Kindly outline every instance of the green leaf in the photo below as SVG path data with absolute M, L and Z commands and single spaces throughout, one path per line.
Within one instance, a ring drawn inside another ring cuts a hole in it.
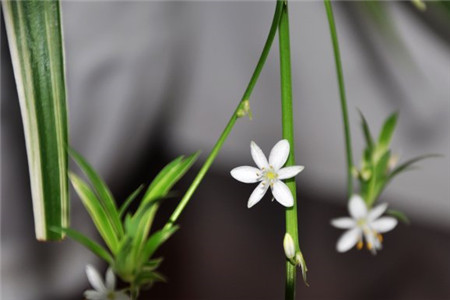
M 54 231 L 64 233 L 72 239 L 76 241 L 81 244 L 87 248 L 93 253 L 104 260 L 109 264 L 113 264 L 113 259 L 112 257 L 107 250 L 100 245 L 94 241 L 90 239 L 81 233 L 77 231 L 73 230 L 69 228 L 62 228 L 52 227 L 51 229 Z
M 143 266 L 142 269 L 148 271 L 153 271 L 157 269 L 161 264 L 163 260 L 163 258 L 161 257 L 159 258 L 157 258 L 146 261 Z
M 119 248 L 115 257 L 113 267 L 117 274 L 126 282 L 133 282 L 135 278 L 134 269 L 135 271 L 135 263 L 136 259 L 131 256 L 130 253 L 132 246 L 132 239 L 129 235 L 125 235 L 120 242 Z
M 132 246 L 130 252 L 130 254 L 133 258 L 137 266 L 141 265 L 140 257 L 145 245 L 145 241 L 146 241 L 152 225 L 154 217 L 159 206 L 155 204 L 144 213 L 141 218 L 137 218 L 133 221 L 138 223 L 136 230 L 129 235 L 132 235 Z
M 181 156 L 177 158 L 167 165 L 155 178 L 147 190 L 143 198 L 141 205 L 144 205 L 150 201 L 166 196 L 166 195 L 175 183 L 183 176 L 196 160 L 200 152 L 196 152 L 196 153 L 190 156 L 185 159 Z
M 36 238 L 43 241 L 50 240 L 60 240 L 65 234 L 50 230 L 50 227 L 69 227 L 69 205 L 67 167 L 68 161 L 66 147 L 68 140 L 68 130 L 63 40 L 62 33 L 60 5 L 59 1 L 2 1 L 3 11 L 20 105 L 26 145 L 33 205 Z
M 141 286 L 151 286 L 153 283 L 158 282 L 167 282 L 167 281 L 166 277 L 161 274 L 162 273 L 151 271 L 142 271 L 136 279 L 136 285 Z
M 141 259 L 141 263 L 144 263 L 149 260 L 149 259 L 159 247 L 177 231 L 179 227 L 177 226 L 171 226 L 173 227 L 164 228 L 156 232 L 150 237 L 146 243 L 142 253 Z
M 363 130 L 364 136 L 366 143 L 367 147 L 369 150 L 369 152 L 371 152 L 373 148 L 374 142 L 367 122 L 363 114 L 360 110 L 357 111 L 359 112 L 361 119 L 361 125 Z
M 426 154 L 428 155 L 424 155 L 413 158 L 401 164 L 392 170 L 388 177 L 388 180 L 390 180 L 397 175 L 410 169 L 411 166 L 417 162 L 428 158 L 432 158 L 443 157 L 442 155 L 436 154 Z
M 122 236 L 124 232 L 117 207 L 114 199 L 109 189 L 105 183 L 95 171 L 89 163 L 78 153 L 73 149 L 69 147 L 69 152 L 71 156 L 81 169 L 85 175 L 86 175 L 93 186 L 96 192 L 99 197 L 100 202 L 104 210 L 118 237 Z
M 113 254 L 117 253 L 119 242 L 115 230 L 98 199 L 94 192 L 91 189 L 83 180 L 73 173 L 69 172 L 69 176 L 74 187 L 83 204 L 90 215 L 98 231 Z
M 410 223 L 410 221 L 408 217 L 402 212 L 397 210 L 389 209 L 387 210 L 387 214 L 392 216 L 396 218 L 400 221 L 404 223 L 409 225 Z
M 389 148 L 391 141 L 396 125 L 398 117 L 398 113 L 393 113 L 392 115 L 387 118 L 385 122 L 379 135 L 377 149 L 377 153 L 378 151 L 380 156 L 384 154 L 385 151 L 389 149 Z
M 119 213 L 119 218 L 122 218 L 127 209 L 131 203 L 135 200 L 137 196 L 142 190 L 144 186 L 142 185 L 140 185 L 126 200 L 122 205 L 120 208 Z

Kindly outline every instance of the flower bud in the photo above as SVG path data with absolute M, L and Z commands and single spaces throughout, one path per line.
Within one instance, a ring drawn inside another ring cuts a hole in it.
M 288 259 L 291 259 L 295 257 L 295 247 L 294 242 L 290 234 L 288 233 L 286 233 L 284 237 L 283 245 L 285 254 Z

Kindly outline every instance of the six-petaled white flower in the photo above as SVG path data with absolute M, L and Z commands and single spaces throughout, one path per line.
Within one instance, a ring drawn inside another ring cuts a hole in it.
M 331 223 L 334 227 L 347 230 L 339 239 L 336 246 L 338 252 L 346 252 L 354 246 L 357 245 L 358 250 L 363 247 L 363 236 L 365 240 L 367 248 L 374 254 L 382 248 L 382 234 L 391 230 L 397 225 L 397 221 L 395 218 L 386 216 L 385 217 L 381 217 L 387 208 L 387 203 L 380 204 L 372 209 L 368 210 L 365 201 L 358 195 L 353 195 L 350 199 L 348 205 L 348 209 L 351 217 L 343 217 L 332 220 Z
M 115 290 L 116 283 L 116 279 L 114 274 L 111 268 L 108 268 L 106 275 L 106 280 L 104 283 L 101 277 L 97 270 L 91 265 L 87 265 L 86 272 L 88 279 L 94 290 L 86 290 L 84 293 L 84 297 L 88 300 L 130 300 L 131 298 L 124 292 Z
M 290 146 L 288 140 L 281 140 L 272 148 L 268 160 L 262 151 L 255 142 L 251 141 L 251 155 L 257 167 L 245 166 L 234 168 L 231 172 L 232 177 L 239 181 L 246 183 L 253 183 L 260 182 L 251 195 L 248 201 L 248 209 L 260 201 L 270 187 L 274 197 L 278 202 L 284 206 L 289 207 L 293 206 L 294 202 L 293 197 L 290 190 L 285 183 L 281 181 L 295 176 L 303 170 L 304 166 L 291 166 L 282 168 L 288 158 L 290 151 Z

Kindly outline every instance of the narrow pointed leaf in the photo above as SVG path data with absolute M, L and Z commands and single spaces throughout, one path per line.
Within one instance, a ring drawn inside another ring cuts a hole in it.
M 72 239 L 76 241 L 81 244 L 87 248 L 93 253 L 104 260 L 109 264 L 113 264 L 113 259 L 109 252 L 103 247 L 101 245 L 90 239 L 81 233 L 75 230 L 68 228 L 59 228 L 53 227 L 52 229 L 57 232 L 62 232 L 64 233 Z
M 59 240 L 64 236 L 63 232 L 50 231 L 50 227 L 67 227 L 69 223 L 69 208 L 66 147 L 68 139 L 68 131 L 63 40 L 62 36 L 60 3 L 56 1 L 2 1 L 3 11 L 20 105 L 25 136 L 33 205 L 36 237 L 39 240 Z
M 83 180 L 73 173 L 69 173 L 69 176 L 74 187 L 83 204 L 90 215 L 98 231 L 113 254 L 117 252 L 119 244 L 118 238 L 115 231 L 113 226 L 110 221 L 103 208 L 94 192 L 91 189 Z
M 364 136 L 366 143 L 367 146 L 370 150 L 370 152 L 373 148 L 374 142 L 367 122 L 364 116 L 360 110 L 357 111 L 359 112 L 361 119 L 361 125 L 363 130 Z
M 383 125 L 382 129 L 379 135 L 377 149 L 377 151 L 379 151 L 381 155 L 388 149 L 396 126 L 398 115 L 397 113 L 393 113 L 392 115 L 388 117 Z
M 119 213 L 119 218 L 121 219 L 125 213 L 130 204 L 135 200 L 137 196 L 142 190 L 144 186 L 142 185 L 140 185 L 126 200 L 122 205 L 120 208 Z
M 409 225 L 410 223 L 410 221 L 408 217 L 402 212 L 397 210 L 389 209 L 387 210 L 387 214 L 392 216 L 396 218 L 400 221 L 404 223 Z
M 181 156 L 176 159 L 167 165 L 155 178 L 150 185 L 145 194 L 143 198 L 142 205 L 154 199 L 160 198 L 165 196 L 176 182 L 183 176 L 196 160 L 200 152 L 196 152 L 196 153 L 190 156 L 185 159 Z
M 118 210 L 114 199 L 111 192 L 105 183 L 88 162 L 78 153 L 74 149 L 69 148 L 69 152 L 71 156 L 78 165 L 89 180 L 94 188 L 98 196 L 102 206 L 114 229 L 116 233 L 119 237 L 123 235 L 124 231 L 120 219 Z
M 177 231 L 179 227 L 177 226 L 173 226 L 168 228 L 164 228 L 156 232 L 150 237 L 146 243 L 142 253 L 141 262 L 144 263 L 148 260 L 161 245 Z
M 436 154 L 426 154 L 428 155 L 424 155 L 413 158 L 401 164 L 394 169 L 392 171 L 389 175 L 389 180 L 390 180 L 397 175 L 405 171 L 409 170 L 412 165 L 420 161 L 425 159 L 430 158 L 442 157 L 442 155 Z

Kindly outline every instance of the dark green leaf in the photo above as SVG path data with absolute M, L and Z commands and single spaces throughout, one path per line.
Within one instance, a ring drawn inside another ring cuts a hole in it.
M 172 226 L 170 227 L 161 229 L 153 234 L 151 236 L 146 243 L 142 253 L 141 260 L 142 263 L 144 263 L 150 259 L 150 258 L 154 253 L 170 236 L 174 234 L 179 227 L 177 226 Z
M 100 245 L 94 241 L 85 236 L 81 233 L 72 229 L 68 228 L 62 228 L 52 227 L 51 229 L 56 232 L 64 233 L 72 239 L 76 241 L 84 246 L 99 257 L 105 260 L 108 264 L 112 264 L 113 260 L 112 256 L 109 254 L 107 250 Z
M 79 166 L 84 173 L 89 179 L 93 186 L 105 211 L 105 212 L 114 228 L 115 231 L 118 237 L 122 236 L 124 232 L 123 229 L 115 202 L 111 192 L 105 183 L 95 171 L 89 163 L 79 154 L 74 150 L 70 148 L 69 151 L 70 154 L 74 160 Z
M 36 238 L 41 241 L 54 240 L 62 240 L 62 233 L 50 230 L 51 227 L 69 227 L 69 203 L 67 169 L 68 159 L 66 146 L 68 142 L 68 130 L 63 37 L 62 33 L 61 10 L 60 1 L 2 1 L 3 13 L 21 111 L 26 146 L 33 206 Z
M 183 157 L 179 157 L 170 163 L 158 174 L 149 187 L 146 192 L 144 196 L 142 201 L 142 205 L 159 198 L 165 197 L 174 184 L 183 176 L 196 160 L 200 152 L 198 152 L 190 156 L 185 159 Z
M 360 110 L 357 111 L 359 112 L 361 119 L 361 125 L 363 130 L 364 136 L 366 142 L 367 148 L 370 150 L 368 151 L 372 151 L 374 143 L 368 124 L 364 116 Z
M 119 213 L 119 217 L 122 218 L 126 210 L 129 206 L 136 198 L 139 193 L 140 193 L 144 186 L 142 185 L 140 185 L 126 200 L 122 205 L 120 208 Z

